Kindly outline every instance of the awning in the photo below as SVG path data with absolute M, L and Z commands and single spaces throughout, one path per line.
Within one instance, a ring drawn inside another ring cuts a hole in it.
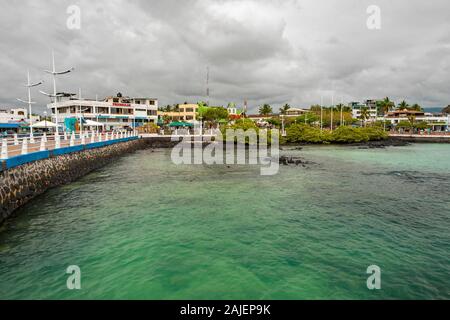
M 48 121 L 42 121 L 37 123 L 36 123 L 31 126 L 33 128 L 53 128 L 60 127 L 60 126 L 52 122 Z
M 99 126 L 103 127 L 105 124 L 98 122 L 90 120 L 86 120 L 84 124 L 86 126 L 92 126 L 99 127 Z
M 0 123 L 0 129 L 16 129 L 20 127 L 20 124 L 18 123 Z
M 169 127 L 193 127 L 194 125 L 189 123 L 181 122 L 173 122 L 169 124 Z

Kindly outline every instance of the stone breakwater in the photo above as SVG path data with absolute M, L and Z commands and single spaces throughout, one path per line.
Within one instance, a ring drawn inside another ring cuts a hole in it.
M 122 155 L 147 147 L 146 143 L 143 139 L 120 143 L 96 149 L 91 149 L 46 159 L 22 165 L 18 167 L 7 170 L 0 173 L 0 225 L 17 209 L 32 199 L 51 188 L 61 185 L 69 183 L 87 174 L 92 171 L 112 162 Z

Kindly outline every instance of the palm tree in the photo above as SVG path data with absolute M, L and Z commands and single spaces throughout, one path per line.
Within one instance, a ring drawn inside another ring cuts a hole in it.
M 289 104 L 285 104 L 284 106 L 280 108 L 280 113 L 283 115 L 285 115 L 290 108 L 291 108 Z
M 364 127 L 366 127 L 366 120 L 370 118 L 370 112 L 368 107 L 363 107 L 361 108 L 360 117 L 364 124 Z
M 263 106 L 259 108 L 259 114 L 265 116 L 269 115 L 273 113 L 273 110 L 271 106 L 267 104 L 264 104 Z
M 390 101 L 389 97 L 386 97 L 385 99 L 380 102 L 381 113 L 382 111 L 383 115 L 385 115 L 393 109 L 395 105 L 392 101 Z
M 398 105 L 397 110 L 401 110 L 408 109 L 409 106 L 405 100 L 404 100 Z
M 414 128 L 415 123 L 416 119 L 416 115 L 414 114 L 410 114 L 409 116 L 408 114 L 408 119 L 410 123 L 412 128 Z
M 410 110 L 417 111 L 423 111 L 422 107 L 416 103 L 412 106 L 411 106 Z

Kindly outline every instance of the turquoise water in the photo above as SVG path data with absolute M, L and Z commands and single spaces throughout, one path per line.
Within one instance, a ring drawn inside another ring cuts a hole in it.
M 302 151 L 282 151 L 286 154 L 299 155 L 315 163 L 306 168 L 282 167 L 278 176 L 261 177 L 257 167 L 193 166 L 178 166 L 171 164 L 169 150 L 145 150 L 122 158 L 115 163 L 91 174 L 72 184 L 53 189 L 25 206 L 0 232 L 0 299 L 312 299 L 450 299 L 450 145 L 414 145 L 406 147 L 371 150 L 363 150 L 353 147 L 309 147 Z M 81 269 L 81 291 L 67 290 L 65 269 L 70 265 L 78 265 Z M 381 268 L 382 290 L 368 291 L 366 268 L 374 264 Z

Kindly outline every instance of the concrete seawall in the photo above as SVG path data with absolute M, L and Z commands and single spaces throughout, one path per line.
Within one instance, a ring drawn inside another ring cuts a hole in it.
M 450 142 L 450 136 L 430 136 L 426 135 L 422 136 L 418 135 L 408 135 L 398 136 L 392 135 L 388 138 L 393 141 L 400 141 L 414 143 L 445 143 L 449 144 Z
M 17 209 L 32 199 L 53 187 L 69 183 L 113 161 L 122 155 L 147 147 L 145 141 L 141 139 L 126 142 L 118 143 L 100 148 L 84 150 L 79 152 L 61 155 L 29 163 L 1 172 L 0 173 L 0 225 Z

